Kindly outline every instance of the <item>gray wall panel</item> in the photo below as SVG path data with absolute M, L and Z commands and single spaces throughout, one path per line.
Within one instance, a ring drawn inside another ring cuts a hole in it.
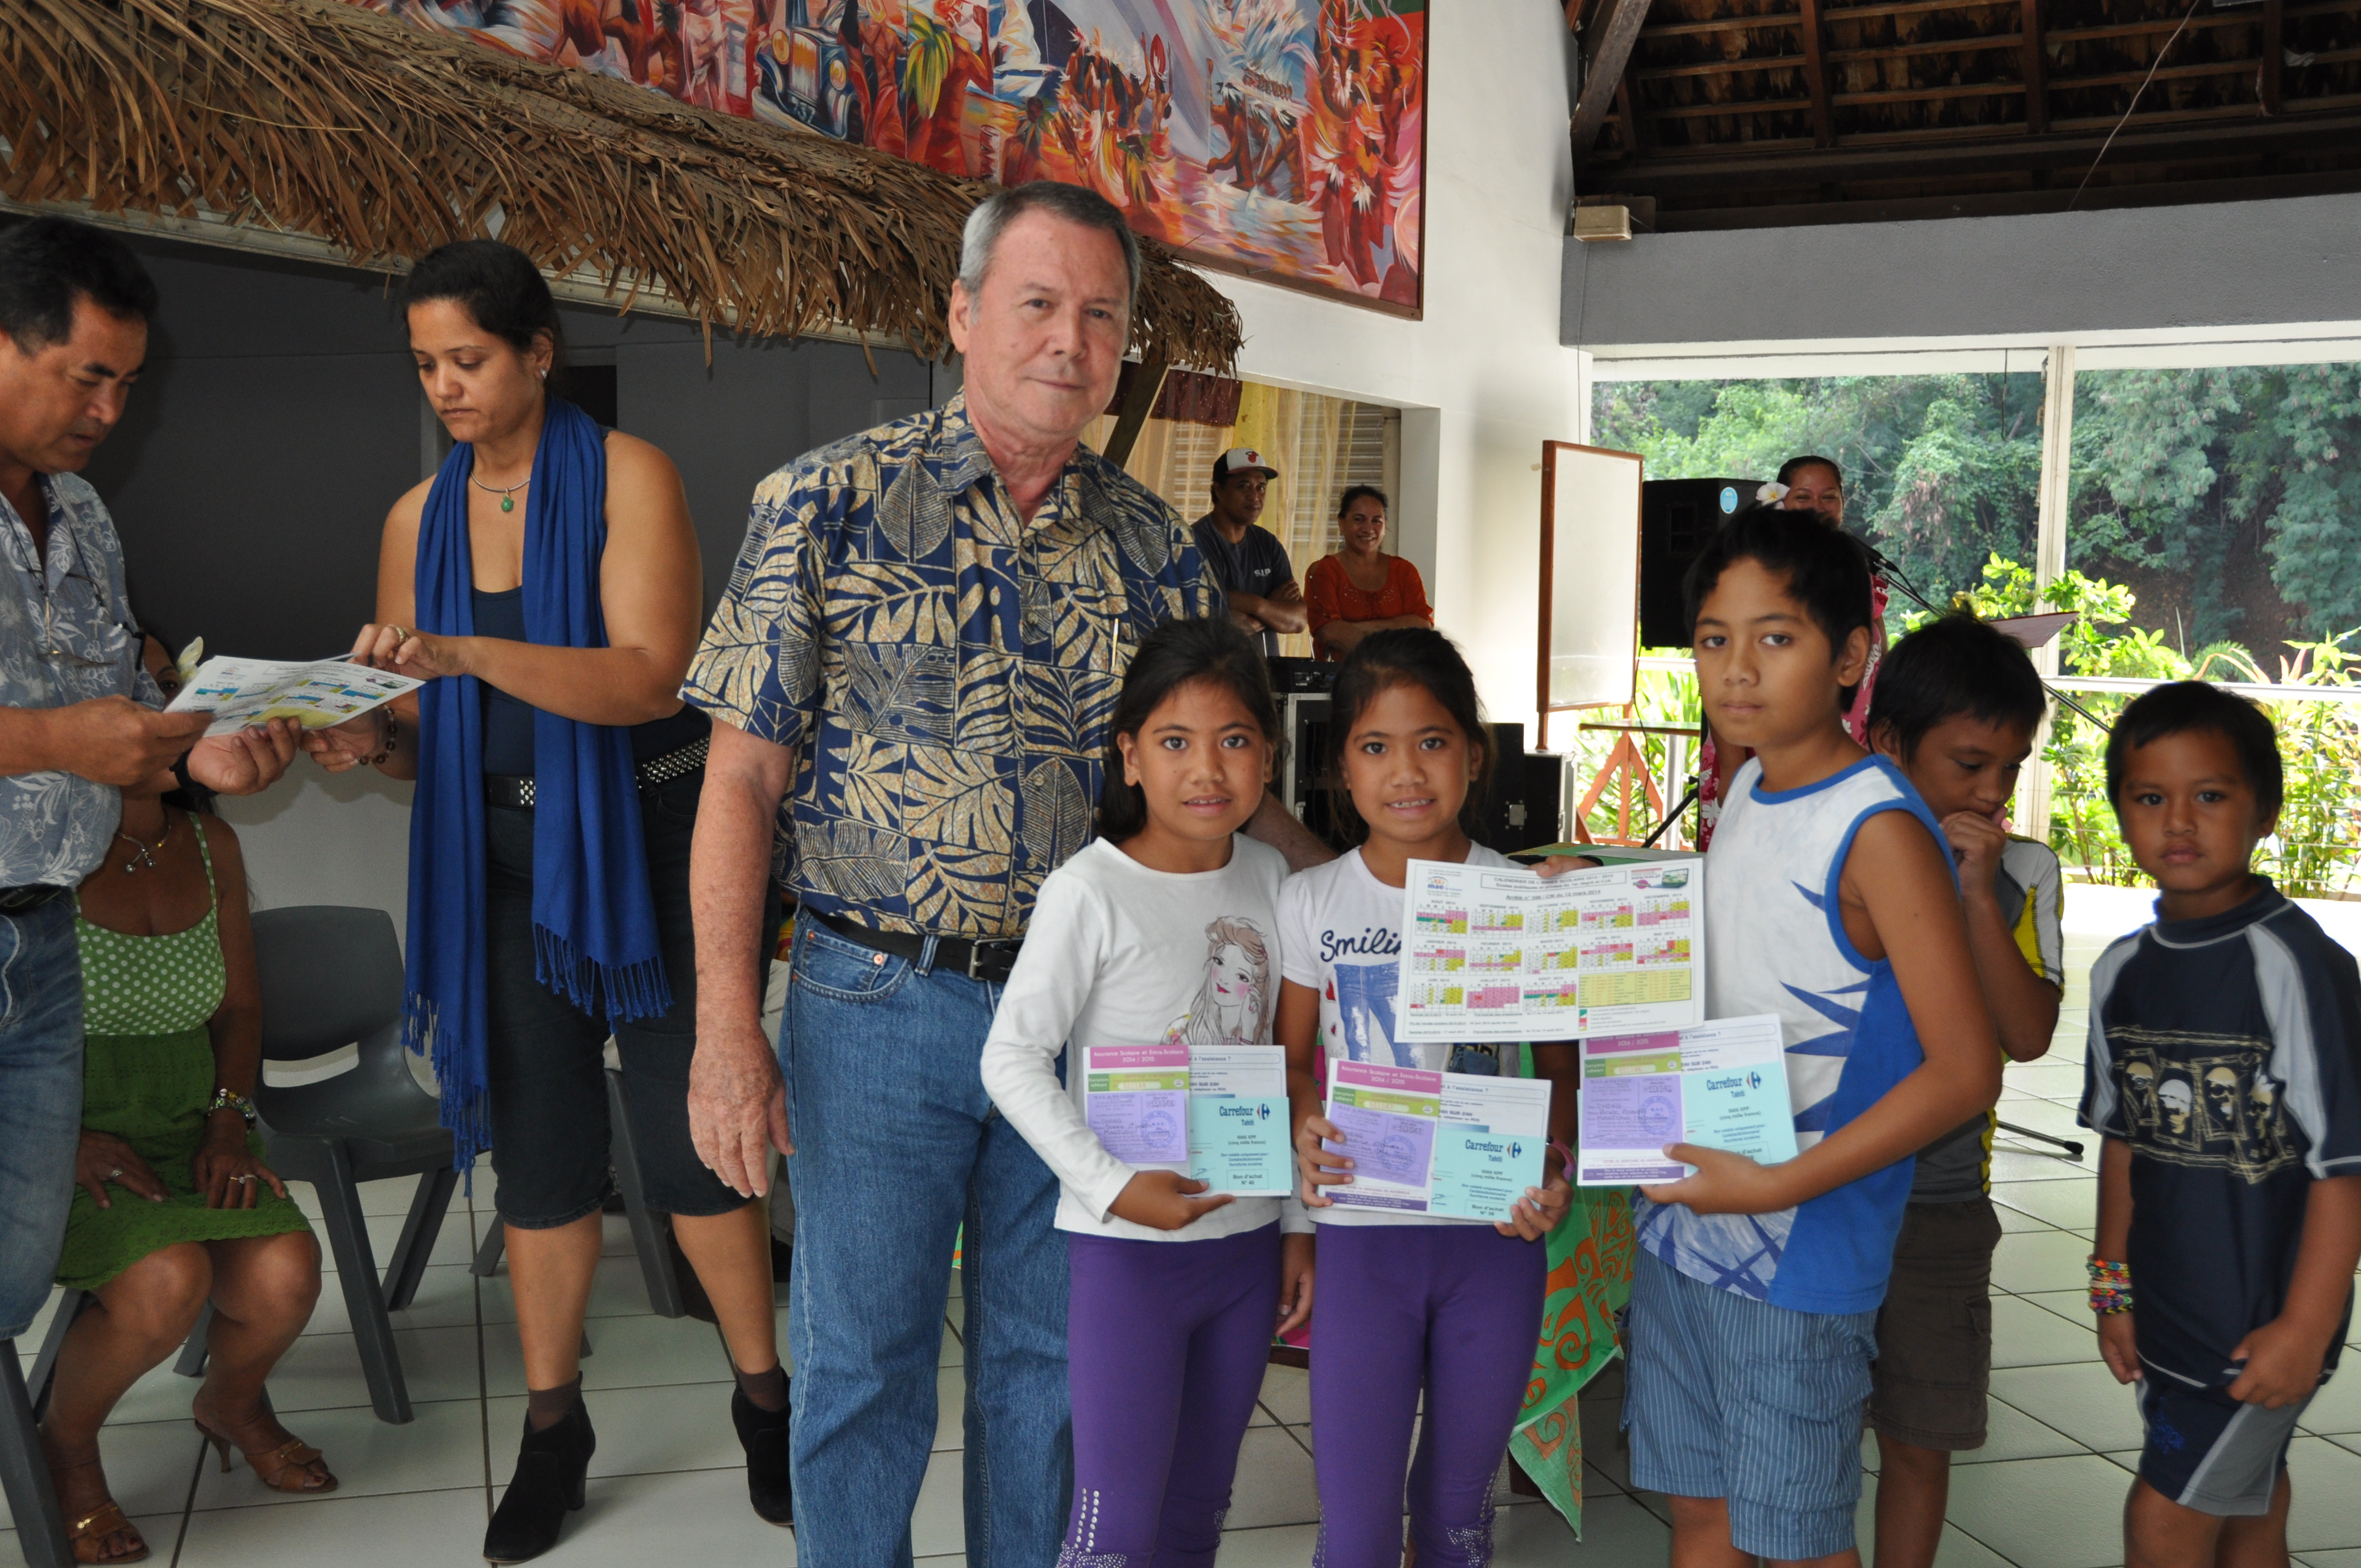
M 214 652 L 306 658 L 342 650 L 372 609 L 379 529 L 388 508 L 424 473 L 433 431 L 382 277 L 146 240 L 137 244 L 163 295 L 148 367 L 123 421 L 86 473 L 115 514 L 140 611 L 177 639 L 203 633 Z M 875 352 L 876 376 L 857 345 L 713 339 L 708 367 L 705 338 L 695 324 L 569 306 L 566 332 L 583 357 L 616 364 L 620 426 L 664 448 L 680 468 L 702 547 L 708 607 L 718 598 L 743 535 L 749 500 L 760 477 L 806 450 L 932 401 L 956 379 L 906 354 Z
M 1584 346 L 2014 335 L 2261 326 L 2361 319 L 2361 195 L 2345 195 L 2054 214 L 1648 235 L 1622 244 L 1566 241 L 1561 342 Z

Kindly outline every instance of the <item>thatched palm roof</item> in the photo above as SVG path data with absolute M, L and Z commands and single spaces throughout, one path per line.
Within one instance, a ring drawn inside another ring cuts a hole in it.
M 939 353 L 963 217 L 991 188 L 870 150 L 687 106 L 649 90 L 417 30 L 340 0 L 8 0 L 0 9 L 0 194 L 19 204 L 82 203 L 96 211 L 192 216 L 203 212 L 323 238 L 357 265 L 396 267 L 445 241 L 495 231 L 559 277 L 588 270 L 615 285 L 619 303 L 633 287 L 662 289 L 673 309 L 741 331 L 780 336 L 844 326 Z M 1144 239 L 1148 258 L 1134 339 L 1143 356 L 1226 370 L 1241 340 L 1235 309 L 1200 277 Z

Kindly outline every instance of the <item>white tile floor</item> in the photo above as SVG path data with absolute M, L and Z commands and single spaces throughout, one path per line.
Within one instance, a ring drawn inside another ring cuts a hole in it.
M 341 1299 L 332 1279 L 309 1331 L 270 1383 L 290 1427 L 325 1450 L 344 1485 L 335 1496 L 297 1499 L 266 1492 L 242 1460 L 227 1476 L 214 1469 L 186 1420 L 191 1384 L 160 1367 L 130 1391 L 107 1431 L 104 1452 L 115 1493 L 169 1568 L 356 1568 L 477 1562 L 486 1516 L 511 1466 L 522 1394 L 507 1279 L 476 1281 L 464 1266 L 489 1212 L 457 1201 L 417 1300 L 398 1325 L 417 1420 L 388 1427 L 368 1409 Z M 1939 1568 L 2111 1568 L 2122 1559 L 2117 1513 L 2140 1438 L 2129 1398 L 2099 1365 L 2081 1286 L 2094 1211 L 2093 1157 L 2071 1164 L 2037 1143 L 2002 1135 L 1993 1186 L 2005 1232 L 1994 1266 L 1995 1362 L 1990 1443 L 1958 1465 Z M 741 1457 L 727 1418 L 727 1363 L 712 1329 L 650 1315 L 623 1225 L 612 1220 L 591 1308 L 594 1353 L 583 1368 L 600 1436 L 587 1511 L 571 1521 L 551 1568 L 673 1561 L 792 1565 L 792 1534 L 761 1524 L 745 1506 Z M 1585 1539 L 1579 1543 L 1548 1506 L 1500 1493 L 1499 1568 L 1578 1563 L 1662 1568 L 1669 1552 L 1664 1498 L 1629 1491 L 1617 1431 L 1622 1378 L 1613 1367 L 1588 1389 L 1583 1423 L 1588 1453 Z M 1304 1374 L 1274 1367 L 1243 1457 L 1221 1568 L 1293 1568 L 1310 1562 L 1316 1519 Z M 2361 1375 L 2348 1373 L 2314 1401 L 2290 1457 L 2297 1488 L 2290 1542 L 2307 1568 L 2361 1568 Z M 2073 1137 L 2086 1013 L 2085 970 L 2108 937 L 2146 917 L 2142 900 L 2076 888 L 2068 898 L 2070 984 L 2057 1044 L 2045 1062 L 2009 1068 L 2001 1115 L 2015 1124 Z M 919 1559 L 939 1568 L 961 1563 L 959 1300 L 947 1301 L 938 1438 L 912 1528 Z M 375 1242 L 389 1250 L 408 1197 L 405 1183 L 368 1193 Z M 1861 1508 L 1865 1549 L 1876 1477 L 1869 1475 Z

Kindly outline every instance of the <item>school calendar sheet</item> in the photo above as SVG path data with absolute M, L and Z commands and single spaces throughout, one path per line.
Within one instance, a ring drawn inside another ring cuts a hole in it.
M 1400 1037 L 1405 1041 L 1460 1043 L 1566 1039 L 1593 1035 L 1679 1030 L 1704 1020 L 1703 860 L 1686 860 L 1583 869 L 1547 879 L 1529 871 L 1413 860 L 1406 876 L 1400 981 Z

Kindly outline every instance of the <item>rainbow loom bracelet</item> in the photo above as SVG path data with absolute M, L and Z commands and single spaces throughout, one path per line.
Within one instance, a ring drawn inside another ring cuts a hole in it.
M 2093 1255 L 2087 1259 L 2090 1309 L 2096 1314 L 2104 1315 L 2130 1311 L 2134 1306 L 2128 1263 L 2103 1260 Z

